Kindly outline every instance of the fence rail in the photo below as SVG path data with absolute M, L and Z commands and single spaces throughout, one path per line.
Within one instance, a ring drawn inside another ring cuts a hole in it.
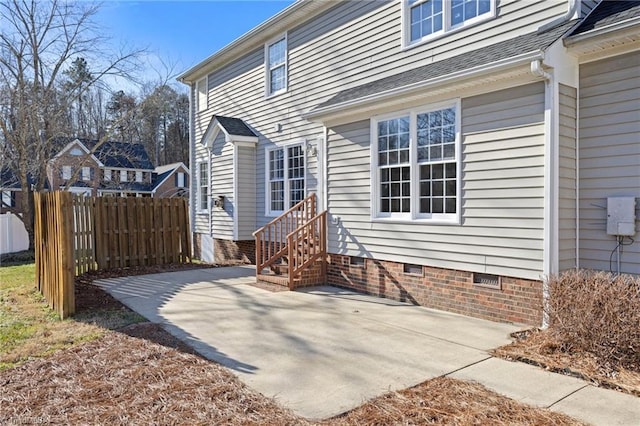
M 183 198 L 139 198 L 89 197 L 58 191 L 58 192 L 34 194 L 35 208 L 35 232 L 36 266 L 38 288 L 53 309 L 63 318 L 75 313 L 74 286 L 74 276 L 90 271 L 138 266 L 148 266 L 172 263 L 185 263 L 191 261 L 191 247 L 187 200 Z

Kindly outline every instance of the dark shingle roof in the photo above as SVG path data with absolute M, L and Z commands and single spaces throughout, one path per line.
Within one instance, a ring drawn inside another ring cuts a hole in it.
M 634 18 L 640 17 L 640 1 L 633 1 L 629 0 L 621 1 L 613 1 L 603 0 L 596 7 L 578 27 L 573 31 L 571 35 L 576 35 Z
M 541 33 L 535 32 L 504 41 L 447 59 L 399 73 L 367 84 L 344 90 L 317 106 L 314 110 L 329 107 L 386 91 L 395 89 L 439 77 L 506 59 L 522 54 L 537 51 L 546 48 L 559 38 L 574 25 L 576 21 L 570 21 Z
M 152 185 L 154 189 L 162 183 L 165 178 L 166 178 L 170 175 L 176 170 L 174 169 L 170 169 L 160 174 L 154 173 L 153 176 L 153 183 Z
M 130 143 L 111 141 L 106 141 L 98 145 L 99 141 L 95 140 L 79 139 L 88 149 L 93 150 L 93 153 L 98 160 L 103 163 L 106 168 L 112 168 L 146 169 L 147 170 L 154 168 L 145 149 L 144 145 L 137 143 Z
M 251 129 L 242 119 L 217 115 L 212 118 L 217 120 L 220 125 L 225 129 L 225 131 L 231 135 L 240 136 L 245 136 L 258 137 Z

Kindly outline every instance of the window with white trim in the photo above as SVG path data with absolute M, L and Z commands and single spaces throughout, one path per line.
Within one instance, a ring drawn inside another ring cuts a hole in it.
M 490 19 L 496 15 L 496 0 L 402 0 L 405 27 L 404 45 L 409 45 L 438 37 L 452 31 Z
M 185 174 L 184 172 L 178 172 L 176 175 L 176 187 L 181 188 L 182 188 L 186 187 Z
M 81 179 L 84 181 L 89 181 L 91 178 L 91 168 L 89 167 L 82 167 L 81 172 Z
M 112 170 L 110 169 L 105 169 L 103 173 L 103 180 L 106 181 L 111 181 L 112 179 Z
M 426 107 L 393 116 L 373 120 L 372 125 L 373 142 L 372 147 L 376 154 L 372 156 L 375 183 L 372 187 L 374 204 L 374 216 L 380 218 L 419 220 L 436 220 L 448 222 L 459 222 L 459 174 L 460 140 L 459 129 L 459 103 L 453 104 L 449 103 L 435 108 Z
M 267 171 L 267 208 L 268 214 L 273 215 L 281 213 L 304 199 L 305 195 L 305 174 L 306 166 L 305 151 L 302 144 L 298 144 L 285 147 L 272 149 L 267 151 L 268 166 Z
M 206 77 L 197 81 L 196 86 L 196 103 L 198 112 L 206 110 L 208 106 L 208 96 L 207 79 Z
M 209 178 L 208 165 L 206 162 L 198 163 L 198 198 L 197 202 L 199 211 L 207 211 L 209 208 Z
M 286 91 L 287 87 L 287 39 L 286 35 L 284 35 L 276 40 L 265 45 L 265 58 L 266 80 L 266 90 L 267 96 L 273 95 L 277 93 Z
M 2 203 L 1 207 L 9 208 L 11 207 L 15 207 L 15 196 L 13 192 L 14 191 L 2 191 Z
M 127 170 L 121 170 L 120 173 L 120 182 L 127 182 L 128 180 L 128 174 Z
M 136 182 L 141 183 L 143 180 L 143 172 L 141 171 L 136 171 L 135 174 L 135 178 Z
M 71 166 L 63 166 L 62 169 L 62 179 L 65 180 L 71 180 L 72 170 Z

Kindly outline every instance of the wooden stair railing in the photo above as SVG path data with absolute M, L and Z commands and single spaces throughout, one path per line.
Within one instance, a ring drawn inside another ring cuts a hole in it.
M 289 288 L 293 289 L 295 280 L 300 277 L 303 271 L 324 255 L 326 259 L 326 212 L 316 215 L 317 199 L 316 194 L 313 193 L 278 217 L 253 233 L 256 244 L 256 275 L 259 280 L 265 269 L 269 268 L 279 272 L 279 262 L 285 258 L 287 262 L 287 283 Z M 323 260 L 322 265 L 322 271 L 323 277 L 326 267 Z

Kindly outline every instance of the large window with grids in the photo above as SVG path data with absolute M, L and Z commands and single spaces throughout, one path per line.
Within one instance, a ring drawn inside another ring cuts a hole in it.
M 496 0 L 403 0 L 403 10 L 405 26 L 404 31 L 405 35 L 404 40 L 405 45 L 409 45 L 437 37 L 447 33 L 494 17 L 496 12 Z
M 267 215 L 276 215 L 292 207 L 305 198 L 305 152 L 303 144 L 298 144 L 267 150 Z
M 372 172 L 372 189 L 374 204 L 374 217 L 405 220 L 426 220 L 452 222 L 459 222 L 459 174 L 460 146 L 459 123 L 459 101 L 441 105 L 423 108 L 392 116 L 372 119 Z

